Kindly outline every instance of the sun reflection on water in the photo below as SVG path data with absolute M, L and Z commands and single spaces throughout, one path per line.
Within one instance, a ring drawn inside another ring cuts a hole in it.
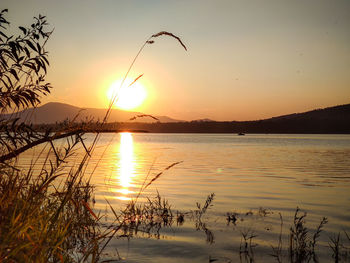
M 123 195 L 116 198 L 124 200 L 130 200 L 130 195 L 134 192 L 129 189 L 134 187 L 133 180 L 132 178 L 135 176 L 135 164 L 134 151 L 133 138 L 131 133 L 124 132 L 126 133 L 120 133 L 119 159 L 119 172 L 117 176 L 119 181 L 120 189 L 116 190 L 118 192 Z

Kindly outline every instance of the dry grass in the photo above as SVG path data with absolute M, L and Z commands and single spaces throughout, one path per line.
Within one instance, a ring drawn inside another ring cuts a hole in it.
M 182 46 L 187 52 L 187 48 L 184 44 L 180 38 L 173 34 L 169 32 L 163 31 L 162 31 L 158 33 L 151 36 L 153 37 L 150 38 L 154 38 L 165 35 L 168 36 L 175 38 Z M 150 42 L 155 40 L 148 40 L 148 44 L 153 44 L 153 42 Z
M 162 227 L 168 227 L 172 225 L 174 221 L 174 216 L 172 212 L 171 207 L 167 200 L 161 197 L 157 191 L 157 196 L 153 199 L 147 198 L 146 202 L 139 204 L 133 200 L 128 203 L 125 209 L 121 210 L 120 218 L 122 218 L 123 223 L 121 236 L 127 237 L 131 237 L 140 233 L 159 238 L 159 232 Z
M 49 169 L 44 168 L 39 175 L 34 176 L 32 170 L 25 173 L 8 169 L 1 169 L 0 186 L 0 261 L 19 262 L 45 262 L 49 261 L 56 262 L 63 260 L 67 262 L 78 261 L 84 258 L 88 251 L 92 257 L 96 256 L 97 249 L 95 245 L 103 236 L 98 227 L 99 217 L 90 208 L 92 203 L 91 196 L 93 187 L 72 171 L 67 175 L 63 176 L 61 166 L 69 156 L 71 149 L 70 149 L 55 163 L 51 161 Z M 57 186 L 57 180 L 61 178 L 61 183 Z

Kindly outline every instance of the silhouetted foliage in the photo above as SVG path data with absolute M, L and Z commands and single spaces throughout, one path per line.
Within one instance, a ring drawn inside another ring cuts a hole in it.
M 0 119 L 0 163 L 3 163 L 16 157 L 21 153 L 39 144 L 46 142 L 50 142 L 54 150 L 53 140 L 77 134 L 80 139 L 81 131 L 69 131 L 65 133 L 57 132 L 52 135 L 48 129 L 44 133 L 33 130 L 31 126 L 19 121 L 15 114 L 19 110 L 31 106 L 35 107 L 40 103 L 42 95 L 46 95 L 50 93 L 51 85 L 45 79 L 49 65 L 48 56 L 45 46 L 52 32 L 48 29 L 48 24 L 45 16 L 40 15 L 34 18 L 33 24 L 29 27 L 19 26 L 20 34 L 16 36 L 7 34 L 10 23 L 4 16 L 9 11 L 5 9 L 0 12 L 0 112 L 11 112 L 10 117 L 5 119 Z
M 82 179 L 82 164 L 76 172 L 62 173 L 63 166 L 66 164 L 74 149 L 80 142 L 88 152 L 83 142 L 81 129 L 71 129 L 69 121 L 61 131 L 52 132 L 48 130 L 39 132 L 33 129 L 30 123 L 16 118 L 16 112 L 31 106 L 36 107 L 40 102 L 42 95 L 47 95 L 51 88 L 50 84 L 45 82 L 48 64 L 48 54 L 44 47 L 52 32 L 47 30 L 48 25 L 44 16 L 34 17 L 34 23 L 28 28 L 20 26 L 21 34 L 17 36 L 9 35 L 7 31 L 10 23 L 6 19 L 7 8 L 0 12 L 0 112 L 11 112 L 0 120 L 0 262 L 81 262 L 91 258 L 91 262 L 98 262 L 98 243 L 105 237 L 97 227 L 98 218 L 90 208 L 91 200 L 92 186 Z M 23 169 L 16 161 L 20 154 L 42 143 L 46 143 L 51 147 L 48 151 L 41 169 L 35 172 L 32 165 Z M 55 146 L 54 140 L 66 138 L 66 145 L 62 148 Z M 57 185 L 58 177 L 62 181 Z
M 45 16 L 34 17 L 34 22 L 31 26 L 27 28 L 20 26 L 19 28 L 21 32 L 18 36 L 10 35 L 6 32 L 10 23 L 6 20 L 5 15 L 9 10 L 5 9 L 0 12 L 0 102 L 0 108 L 1 112 L 7 111 L 15 106 L 17 109 L 30 106 L 36 106 L 40 101 L 40 96 L 48 94 L 51 88 L 50 83 L 45 83 L 45 78 L 47 71 L 47 67 L 49 64 L 48 57 L 48 53 L 45 49 L 45 45 L 52 32 L 46 29 L 48 24 Z

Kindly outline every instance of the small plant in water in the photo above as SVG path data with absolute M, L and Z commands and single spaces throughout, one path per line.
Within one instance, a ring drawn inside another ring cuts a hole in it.
M 213 193 L 208 196 L 206 201 L 202 207 L 201 204 L 197 202 L 196 204 L 197 208 L 197 210 L 195 210 L 195 214 L 198 219 L 200 220 L 202 216 L 203 215 L 205 214 L 207 210 L 211 205 L 211 204 L 214 199 L 215 194 Z
M 310 238 L 310 234 L 308 229 L 306 227 L 306 223 L 305 219 L 307 215 L 305 211 L 302 215 L 299 215 L 300 210 L 297 206 L 295 213 L 292 227 L 290 229 L 290 240 L 289 249 L 290 257 L 292 262 L 300 262 L 309 261 L 312 256 L 316 262 L 317 260 L 315 250 L 316 244 L 321 232 L 324 226 L 329 221 L 324 217 L 317 228 L 315 234 Z
M 342 245 L 340 239 L 340 234 L 339 232 L 336 236 L 330 237 L 330 241 L 329 246 L 331 249 L 333 253 L 332 254 L 333 259 L 334 257 L 335 263 L 338 263 L 340 259 L 340 249 Z
M 255 234 L 253 229 L 249 228 L 242 230 L 241 231 L 241 240 L 239 250 L 240 256 L 243 254 L 247 260 L 248 258 L 250 262 L 253 262 L 254 260 L 254 255 L 253 248 L 257 246 L 257 244 L 252 243 L 254 238 L 258 236 Z
M 276 259 L 279 263 L 282 262 L 282 248 L 283 250 L 282 242 L 282 238 L 283 224 L 283 220 L 282 215 L 283 214 L 279 213 L 280 221 L 280 231 L 279 236 L 278 243 L 277 247 L 272 246 L 273 252 L 271 255 L 272 256 L 276 258 Z
M 201 204 L 197 202 L 196 204 L 197 208 L 198 209 L 194 211 L 195 224 L 196 230 L 203 230 L 206 236 L 206 242 L 210 244 L 214 243 L 214 240 L 215 238 L 213 233 L 202 220 L 202 216 L 206 213 L 207 209 L 212 205 L 211 203 L 213 202 L 215 194 L 213 193 L 207 197 L 207 198 L 203 206 L 201 206 Z
M 139 204 L 132 200 L 127 204 L 126 208 L 121 211 L 121 215 L 117 218 L 122 218 L 122 229 L 123 233 L 121 236 L 127 237 L 131 237 L 139 233 L 139 232 L 148 234 L 149 236 L 153 233 L 156 238 L 159 238 L 159 230 L 163 227 L 167 227 L 173 225 L 173 214 L 170 206 L 167 200 L 161 197 L 157 191 L 157 196 L 153 199 L 147 198 L 147 202 Z

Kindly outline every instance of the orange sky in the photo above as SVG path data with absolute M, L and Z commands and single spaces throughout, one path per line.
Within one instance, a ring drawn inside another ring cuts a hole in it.
M 1 8 L 9 8 L 8 16 L 13 31 L 20 25 L 30 25 L 32 17 L 40 13 L 47 16 L 50 23 L 55 30 L 47 46 L 51 66 L 47 80 L 54 86 L 53 93 L 43 101 L 54 101 L 65 102 L 76 106 L 102 108 L 108 106 L 107 91 L 112 83 L 122 77 L 142 44 L 152 34 L 165 30 L 180 36 L 188 48 L 187 52 L 173 39 L 167 37 L 156 39 L 156 43 L 145 48 L 131 72 L 131 78 L 144 74 L 139 82 L 146 88 L 148 96 L 144 104 L 136 110 L 155 115 L 166 115 L 177 119 L 188 120 L 204 118 L 219 120 L 251 120 L 336 105 L 350 103 L 350 1 L 295 0 L 215 1 L 125 1 L 107 0 L 95 1 L 85 0 L 67 1 L 1 0 Z

